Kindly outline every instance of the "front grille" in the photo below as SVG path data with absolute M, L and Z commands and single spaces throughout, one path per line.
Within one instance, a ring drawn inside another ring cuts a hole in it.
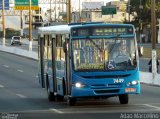
M 95 84 L 91 85 L 91 89 L 103 89 L 106 88 L 104 89 L 109 88 L 121 88 L 122 87 L 122 83 L 117 83 L 115 84 Z
M 115 84 L 108 84 L 108 87 L 113 88 L 118 88 L 122 87 L 122 83 L 117 83 Z
M 117 89 L 112 89 L 114 90 L 95 90 L 95 93 L 98 94 L 104 94 L 109 93 L 107 94 L 112 93 L 117 93 L 121 90 Z
M 98 75 L 94 76 L 95 75 L 89 76 L 82 76 L 80 77 L 91 79 L 95 78 L 94 79 L 107 78 L 122 78 L 130 76 L 130 74 L 125 74 L 127 75 L 102 75 L 96 76 Z

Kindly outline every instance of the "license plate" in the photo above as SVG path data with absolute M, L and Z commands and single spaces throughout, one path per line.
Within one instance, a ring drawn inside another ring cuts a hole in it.
M 125 92 L 136 92 L 136 88 L 125 88 Z

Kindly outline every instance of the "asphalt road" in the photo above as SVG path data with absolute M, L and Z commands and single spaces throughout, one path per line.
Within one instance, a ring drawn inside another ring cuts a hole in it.
M 87 119 L 108 119 L 133 118 L 139 118 L 138 116 L 143 117 L 147 115 L 151 116 L 152 112 L 156 119 L 160 117 L 160 87 L 156 87 L 143 84 L 141 86 L 141 95 L 130 95 L 130 101 L 128 105 L 120 105 L 119 102 L 118 97 L 115 97 L 106 99 L 94 100 L 96 99 L 88 100 L 82 100 L 78 101 L 77 105 L 72 107 L 68 106 L 65 102 L 49 102 L 47 99 L 46 90 L 42 89 L 39 84 L 37 76 L 37 61 L 35 61 L 28 59 L 9 54 L 0 51 L 0 110 L 1 114 L 0 115 L 0 119 L 29 119 Z

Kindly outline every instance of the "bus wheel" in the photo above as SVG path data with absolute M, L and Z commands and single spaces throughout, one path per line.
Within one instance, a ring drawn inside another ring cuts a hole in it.
M 61 101 L 59 102 L 64 101 L 64 96 L 58 95 L 56 97 L 56 101 Z
M 48 84 L 47 86 L 47 90 L 48 100 L 51 101 L 55 101 L 55 98 L 54 93 L 50 92 L 50 89 Z
M 76 98 L 71 98 L 71 97 L 67 99 L 67 104 L 70 106 L 74 106 L 76 102 Z
M 129 98 L 128 94 L 121 94 L 120 96 L 119 94 L 119 98 L 120 104 L 128 104 Z

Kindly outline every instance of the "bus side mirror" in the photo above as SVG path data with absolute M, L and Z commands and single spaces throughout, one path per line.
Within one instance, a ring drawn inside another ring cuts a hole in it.
M 66 54 L 67 50 L 67 46 L 65 45 L 67 45 L 65 41 L 63 44 L 63 50 Z
M 133 65 L 136 66 L 137 66 L 137 62 L 135 58 L 133 61 Z

